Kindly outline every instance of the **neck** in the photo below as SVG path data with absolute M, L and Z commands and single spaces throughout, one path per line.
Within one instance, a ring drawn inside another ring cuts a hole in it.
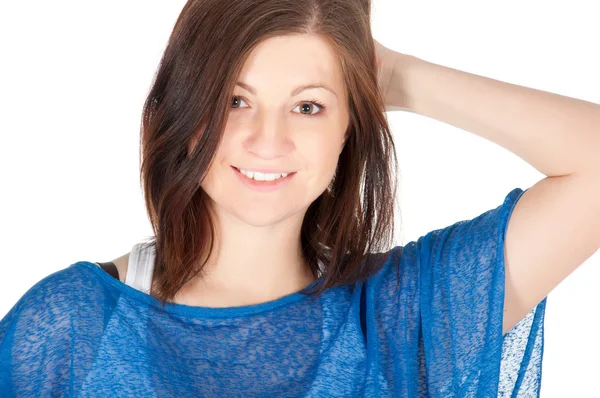
M 315 280 L 311 273 L 301 251 L 300 234 L 304 212 L 300 212 L 280 222 L 266 226 L 252 226 L 223 211 L 216 211 L 219 226 L 215 239 L 215 248 L 204 268 L 202 279 L 196 287 L 200 290 L 234 294 L 239 297 L 244 296 L 266 302 L 301 290 Z

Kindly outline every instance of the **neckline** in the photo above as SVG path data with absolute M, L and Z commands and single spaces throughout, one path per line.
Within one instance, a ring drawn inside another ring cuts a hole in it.
M 267 302 L 251 305 L 227 307 L 210 307 L 194 306 L 176 303 L 167 303 L 164 307 L 164 312 L 174 314 L 186 316 L 208 318 L 226 318 L 248 316 L 261 313 L 311 297 L 307 294 L 301 293 L 298 291 Z M 78 261 L 70 266 L 80 266 L 89 269 L 101 279 L 105 283 L 115 288 L 125 295 L 160 310 L 162 306 L 162 302 L 156 298 L 148 294 L 134 288 L 109 275 L 97 265 L 89 261 Z M 319 278 L 307 286 L 305 289 L 313 286 L 323 280 Z

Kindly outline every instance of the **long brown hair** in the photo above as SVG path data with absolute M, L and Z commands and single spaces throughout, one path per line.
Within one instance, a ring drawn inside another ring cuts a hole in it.
M 396 204 L 397 162 L 394 145 L 385 114 L 384 102 L 378 86 L 375 50 L 370 28 L 370 0 L 251 0 L 224 2 L 220 0 L 188 0 L 174 27 L 143 108 L 140 149 L 140 176 L 147 210 L 154 234 L 151 244 L 156 250 L 153 295 L 165 304 L 172 300 L 182 286 L 196 276 L 203 275 L 203 267 L 213 249 L 216 226 L 211 219 L 208 196 L 200 186 L 218 148 L 230 110 L 235 81 L 251 51 L 262 41 L 275 36 L 295 34 L 318 35 L 328 41 L 340 60 L 349 99 L 350 121 L 347 132 L 348 138 L 340 155 L 336 172 L 329 186 L 308 208 L 301 229 L 301 247 L 313 276 L 322 278 L 315 288 L 301 291 L 316 296 L 328 288 L 367 279 L 380 269 L 387 257 L 370 254 L 391 249 L 393 242 Z

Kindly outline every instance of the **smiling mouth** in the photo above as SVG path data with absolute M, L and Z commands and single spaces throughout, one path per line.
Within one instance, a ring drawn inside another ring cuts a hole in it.
M 257 172 L 251 173 L 241 170 L 235 166 L 231 166 L 234 171 L 238 177 L 251 186 L 257 189 L 261 187 L 268 188 L 269 189 L 278 187 L 290 180 L 297 172 L 293 172 L 283 175 L 287 173 L 264 173 Z
M 284 179 L 293 175 L 297 172 L 267 172 L 253 171 L 249 171 L 233 166 L 231 166 L 235 171 L 251 180 L 259 182 L 268 182 L 277 181 L 281 179 Z

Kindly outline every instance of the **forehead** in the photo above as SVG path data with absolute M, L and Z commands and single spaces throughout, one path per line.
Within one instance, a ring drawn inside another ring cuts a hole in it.
M 239 79 L 257 88 L 260 96 L 261 86 L 266 86 L 278 87 L 289 91 L 289 87 L 301 84 L 324 83 L 341 93 L 344 84 L 340 62 L 336 54 L 326 40 L 316 35 L 301 34 L 301 35 L 279 36 L 267 39 L 255 47 L 244 64 Z

